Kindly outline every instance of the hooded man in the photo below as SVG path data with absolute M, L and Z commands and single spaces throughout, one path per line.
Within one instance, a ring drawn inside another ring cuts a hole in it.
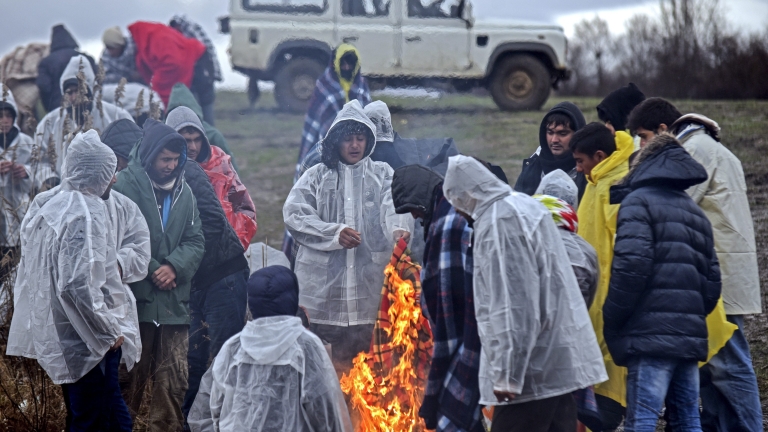
M 470 157 L 456 156 L 450 159 L 443 187 L 445 198 L 473 225 L 473 272 L 475 309 L 479 335 L 482 345 L 479 375 L 481 397 L 480 404 L 495 406 L 491 431 L 574 431 L 577 424 L 577 410 L 571 392 L 597 384 L 607 379 L 601 353 L 575 277 L 569 262 L 562 259 L 568 255 L 549 212 L 537 202 L 524 194 L 516 193 L 480 162 Z
M 130 34 L 124 35 L 119 26 L 107 28 L 104 32 L 102 38 L 105 47 L 101 54 L 100 61 L 103 66 L 105 75 L 103 84 L 118 84 L 124 77 L 127 82 L 139 83 L 143 83 L 142 77 L 138 72 L 135 59 L 136 55 L 136 48 L 133 38 Z
M 645 96 L 634 83 L 629 83 L 628 85 L 615 90 L 609 94 L 597 105 L 596 109 L 599 119 L 614 133 L 617 131 L 627 131 L 627 122 L 629 115 L 634 108 L 645 100 Z
M 115 189 L 137 204 L 148 225 L 151 241 L 151 256 L 146 279 L 130 284 L 137 301 L 142 350 L 140 363 L 121 382 L 124 398 L 134 414 L 139 411 L 147 382 L 152 378 L 152 408 L 149 420 L 149 430 L 156 431 L 181 430 L 184 420 L 181 408 L 187 385 L 187 363 L 190 289 L 192 279 L 203 257 L 205 241 L 195 198 L 184 179 L 184 171 L 186 160 L 186 141 L 170 127 L 151 119 L 145 123 L 142 138 L 133 149 L 128 167 L 119 173 Z
M 478 379 L 481 346 L 475 316 L 472 283 L 473 258 L 471 244 L 472 231 L 467 222 L 445 199 L 442 188 L 443 177 L 428 168 L 418 165 L 408 165 L 395 170 L 392 182 L 393 203 L 398 214 L 409 213 L 415 218 L 421 219 L 425 233 L 425 244 L 421 277 L 423 314 L 428 317 L 433 335 L 434 348 L 424 398 L 419 413 L 428 428 L 440 431 L 459 431 L 476 432 L 485 431 L 483 426 Z
M 299 284 L 295 274 L 285 267 L 272 266 L 256 271 L 248 281 L 248 304 L 253 318 L 240 333 L 229 339 L 205 374 L 188 419 L 192 432 L 227 432 L 250 431 L 277 432 L 352 432 L 352 426 L 335 371 L 327 352 L 320 339 L 303 327 L 301 319 L 296 316 L 299 309 Z
M 402 237 L 410 235 L 413 223 L 411 217 L 397 215 L 392 204 L 391 191 L 392 169 L 384 163 L 371 161 L 369 157 L 375 146 L 375 127 L 364 113 L 361 104 L 355 100 L 344 105 L 323 141 L 323 162 L 307 171 L 293 187 L 286 200 L 283 211 L 286 227 L 299 245 L 294 268 L 301 286 L 300 301 L 308 313 L 315 333 L 333 345 L 334 363 L 348 370 L 355 355 L 369 348 L 373 329 L 380 303 L 382 273 L 391 255 L 394 242 Z
M 255 206 L 245 186 L 241 181 L 228 155 L 220 148 L 210 143 L 206 135 L 204 126 L 198 115 L 190 108 L 180 106 L 169 113 L 166 119 L 166 124 L 172 127 L 186 139 L 188 157 L 198 163 L 207 174 L 230 224 L 235 230 L 244 249 L 247 249 L 258 229 Z
M 92 70 L 88 66 L 88 61 L 84 55 L 76 55 L 70 59 L 60 78 L 59 87 L 61 94 L 66 96 L 63 107 L 50 112 L 39 122 L 36 132 L 36 141 L 42 150 L 43 155 L 35 173 L 36 186 L 40 186 L 47 182 L 57 183 L 66 154 L 67 146 L 74 135 L 88 125 L 100 133 L 111 123 L 118 119 L 132 119 L 131 115 L 124 109 L 107 102 L 95 103 L 93 91 L 95 83 L 95 76 Z M 78 77 L 82 70 L 82 82 Z
M 115 181 L 116 159 L 111 150 L 100 142 L 95 130 L 76 135 L 67 157 L 66 168 L 59 191 L 41 206 L 30 210 L 22 224 L 22 256 L 14 289 L 14 311 L 8 341 L 7 354 L 35 358 L 54 383 L 62 386 L 67 412 L 67 430 L 110 430 L 131 431 L 132 423 L 117 384 L 118 365 L 125 336 L 114 310 L 129 307 L 130 296 L 120 279 L 117 251 L 105 202 Z
M 2 200 L 0 214 L 0 258 L 10 254 L 13 263 L 17 262 L 20 243 L 20 227 L 30 201 L 30 193 L 32 189 L 33 166 L 30 162 L 34 141 L 31 137 L 21 132 L 17 122 L 18 114 L 18 109 L 12 93 L 8 91 L 0 101 L 0 145 L 2 149 L 0 156 L 0 192 Z M 4 264 L 0 270 L 0 281 L 7 273 L 9 267 Z
M 94 76 L 98 68 L 93 58 L 78 51 L 79 45 L 62 23 L 52 28 L 50 50 L 48 56 L 41 60 L 38 66 L 38 72 L 36 83 L 40 91 L 40 97 L 47 112 L 52 112 L 62 106 L 62 94 L 59 85 L 62 74 L 69 64 L 72 57 L 82 56 L 88 61 L 84 65 Z
M 557 169 L 564 171 L 577 184 L 580 200 L 586 188 L 587 182 L 583 173 L 578 172 L 570 147 L 570 142 L 574 133 L 584 127 L 586 123 L 583 115 L 576 105 L 570 102 L 562 102 L 553 107 L 542 120 L 539 132 L 539 147 L 531 157 L 523 161 L 523 168 L 514 187 L 516 191 L 530 195 L 534 194 L 543 176 Z
M 231 337 L 242 330 L 246 314 L 246 283 L 250 273 L 243 246 L 237 234 L 230 224 L 217 194 L 207 174 L 196 161 L 210 159 L 211 147 L 206 141 L 199 118 L 187 107 L 179 107 L 167 115 L 166 124 L 178 132 L 186 140 L 188 161 L 185 168 L 184 177 L 195 197 L 205 239 L 205 251 L 201 264 L 192 280 L 192 288 L 190 300 L 191 317 L 190 332 L 190 347 L 188 355 L 189 375 L 189 385 L 185 398 L 183 409 L 186 416 L 194 400 L 202 376 L 208 367 L 209 361 L 217 355 L 222 345 Z M 232 203 L 227 202 L 231 209 Z
M 762 312 L 761 291 L 754 230 L 747 193 L 747 187 L 741 162 L 720 140 L 720 127 L 716 122 L 700 114 L 682 115 L 673 104 L 661 98 L 649 98 L 634 109 L 630 116 L 629 128 L 640 136 L 643 146 L 656 135 L 668 131 L 673 133 L 688 153 L 706 169 L 708 175 L 707 180 L 686 190 L 711 222 L 722 275 L 722 297 L 728 321 L 739 327 L 725 346 L 701 370 L 702 426 L 708 430 L 761 430 L 763 421 L 759 391 L 747 340 L 743 332 L 744 316 Z

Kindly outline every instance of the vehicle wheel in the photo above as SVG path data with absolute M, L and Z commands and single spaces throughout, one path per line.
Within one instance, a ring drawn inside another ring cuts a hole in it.
M 282 109 L 296 113 L 305 113 L 308 107 L 310 99 L 314 91 L 317 79 L 323 73 L 325 68 L 323 64 L 313 58 L 299 57 L 289 61 L 276 73 L 274 95 L 278 106 Z
M 258 80 L 252 77 L 248 79 L 248 88 L 247 88 L 249 103 L 252 109 L 260 97 L 260 90 L 258 86 Z
M 493 72 L 489 88 L 491 94 L 494 101 L 501 110 L 509 111 L 518 110 L 537 110 L 541 108 L 548 98 L 550 93 L 550 75 L 548 69 L 536 58 L 526 55 L 516 55 L 504 59 L 499 62 Z

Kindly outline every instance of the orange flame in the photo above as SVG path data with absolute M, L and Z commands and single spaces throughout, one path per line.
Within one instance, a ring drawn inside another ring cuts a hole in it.
M 401 279 L 394 267 L 390 264 L 384 270 L 385 276 L 394 290 L 388 294 L 390 304 L 388 315 L 391 326 L 384 329 L 391 340 L 392 349 L 398 356 L 398 363 L 384 376 L 377 376 L 368 364 L 370 356 L 362 352 L 353 361 L 354 366 L 348 375 L 343 375 L 340 381 L 342 391 L 350 396 L 352 406 L 362 416 L 358 432 L 409 432 L 425 430 L 424 422 L 418 416 L 423 394 L 417 383 L 417 374 L 413 364 L 419 340 L 418 330 L 421 317 L 421 310 L 414 286 L 410 281 Z

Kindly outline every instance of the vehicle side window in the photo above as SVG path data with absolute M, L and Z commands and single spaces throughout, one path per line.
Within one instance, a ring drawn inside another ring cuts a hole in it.
M 389 11 L 392 0 L 342 0 L 342 15 L 348 16 L 384 17 L 389 15 Z
M 459 18 L 459 6 L 463 0 L 408 0 L 408 16 L 412 18 Z
M 243 8 L 248 11 L 261 12 L 287 13 L 300 14 L 321 14 L 328 9 L 328 0 L 242 0 Z

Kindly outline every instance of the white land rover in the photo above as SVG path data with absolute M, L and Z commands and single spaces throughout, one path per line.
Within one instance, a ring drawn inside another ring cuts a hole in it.
M 252 103 L 259 97 L 257 80 L 275 81 L 275 99 L 282 108 L 298 112 L 305 112 L 317 79 L 328 64 L 332 49 L 343 42 L 351 43 L 360 50 L 362 71 L 373 88 L 432 85 L 449 85 L 459 91 L 468 91 L 475 87 L 486 87 L 499 107 L 504 110 L 539 109 L 546 101 L 553 86 L 570 75 L 566 67 L 567 40 L 561 27 L 510 21 L 476 21 L 472 16 L 469 0 L 231 0 L 230 15 L 220 19 L 220 32 L 232 34 L 228 54 L 234 69 L 249 77 L 249 97 Z

